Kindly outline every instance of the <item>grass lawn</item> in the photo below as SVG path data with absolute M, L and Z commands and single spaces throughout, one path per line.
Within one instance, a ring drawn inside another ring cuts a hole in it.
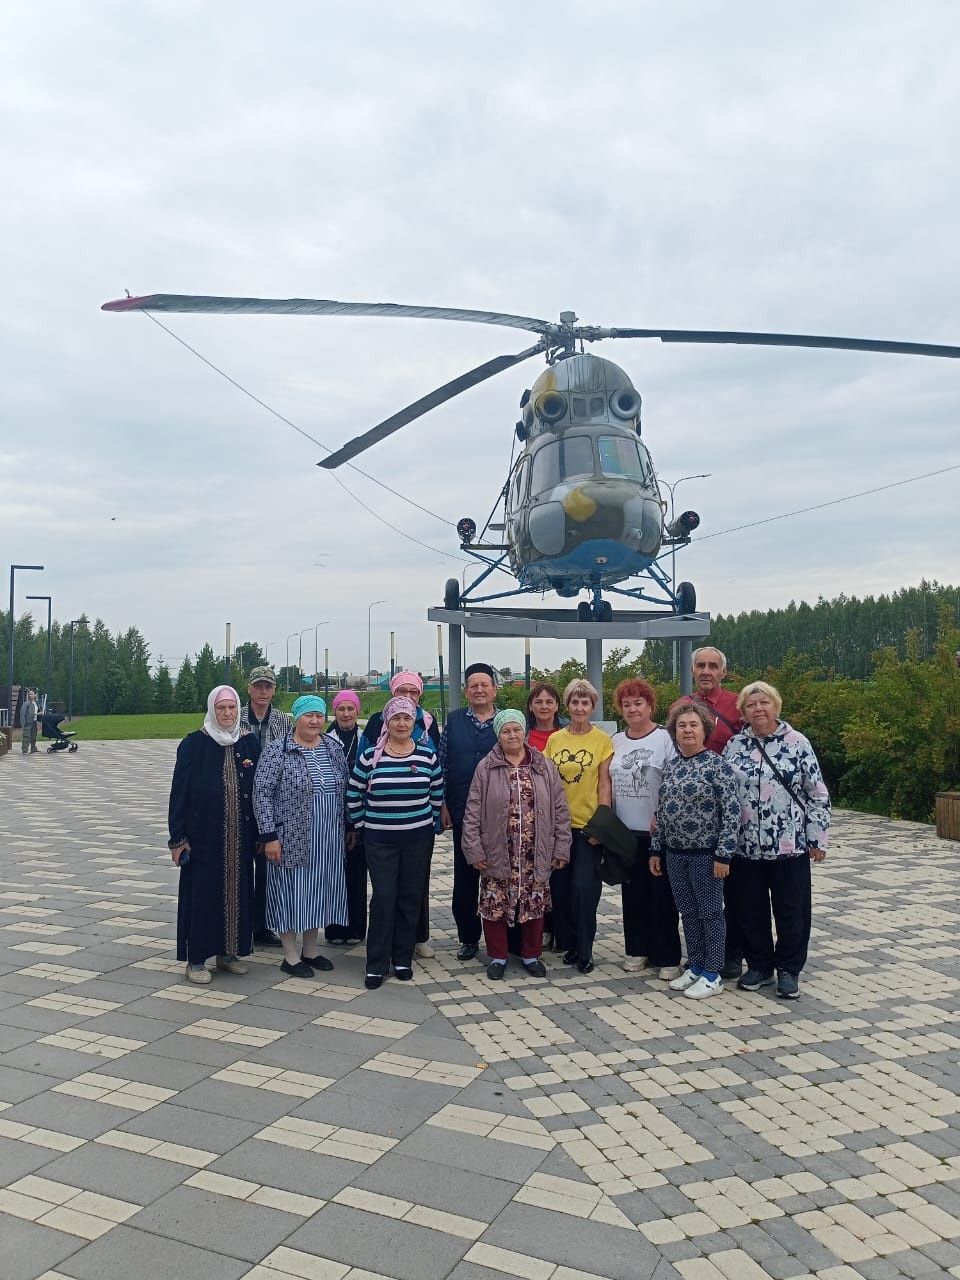
M 72 725 L 65 720 L 60 724 L 62 729 L 75 729 L 77 741 L 131 740 L 144 739 L 180 739 L 201 726 L 204 717 L 199 713 L 157 714 L 90 716 L 74 720 Z

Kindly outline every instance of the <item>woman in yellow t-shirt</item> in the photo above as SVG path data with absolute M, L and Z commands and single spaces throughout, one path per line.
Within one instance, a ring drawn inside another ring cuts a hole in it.
M 614 751 L 610 736 L 590 722 L 599 701 L 599 694 L 592 684 L 582 679 L 574 679 L 564 689 L 564 704 L 571 724 L 551 734 L 543 753 L 555 763 L 565 787 L 570 812 L 572 831 L 571 857 L 568 866 L 551 874 L 551 888 L 555 941 L 564 951 L 563 963 L 576 966 L 585 975 L 593 970 L 592 951 L 597 925 L 597 912 L 602 890 L 600 871 L 600 848 L 584 835 L 583 828 L 601 804 L 611 806 L 612 794 L 609 767 Z

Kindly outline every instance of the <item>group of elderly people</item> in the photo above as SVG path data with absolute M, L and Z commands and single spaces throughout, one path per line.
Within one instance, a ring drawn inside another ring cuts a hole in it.
M 691 1000 L 722 993 L 724 975 L 749 992 L 775 982 L 781 998 L 797 997 L 811 929 L 811 863 L 824 858 L 831 803 L 811 743 L 782 719 L 780 694 L 762 680 L 749 683 L 736 698 L 720 687 L 727 663 L 712 647 L 694 654 L 695 692 L 672 704 L 664 727 L 656 722 L 656 694 L 644 679 L 623 680 L 613 701 L 625 728 L 611 737 L 593 722 L 601 699 L 588 680 L 574 679 L 563 692 L 539 682 L 527 698 L 527 712 L 495 709 L 496 674 L 483 663 L 466 669 L 466 707 L 450 714 L 443 735 L 420 703 L 423 682 L 411 671 L 394 676 L 387 706 L 360 729 L 358 695 L 345 689 L 333 699 L 334 721 L 327 732 L 324 699 L 306 694 L 270 728 L 263 702 L 253 705 L 255 678 L 276 684 L 269 667 L 252 672 L 248 706 L 226 685 L 211 691 L 203 727 L 179 744 L 170 801 L 170 851 L 180 870 L 177 946 L 189 982 L 210 983 L 212 956 L 218 969 L 242 975 L 255 938 L 276 939 L 284 974 L 305 980 L 334 967 L 320 947 L 366 939 L 366 987 L 376 990 L 388 976 L 410 981 L 416 956 L 429 957 L 429 876 L 435 835 L 453 827 L 455 912 L 461 961 L 477 956 L 482 929 L 491 981 L 503 979 L 512 951 L 528 976 L 543 978 L 545 942 L 583 975 L 591 972 L 603 882 L 620 884 L 626 972 L 646 970 Z M 262 855 L 266 889 L 256 892 L 256 854 Z M 681 965 L 680 920 L 688 959 Z

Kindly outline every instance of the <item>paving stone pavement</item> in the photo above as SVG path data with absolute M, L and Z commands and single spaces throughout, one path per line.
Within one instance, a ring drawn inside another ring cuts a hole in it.
M 652 976 L 623 973 L 618 901 L 605 890 L 595 972 L 585 978 L 551 960 L 549 980 L 528 980 L 512 963 L 504 983 L 488 983 L 482 964 L 458 964 L 450 912 L 450 840 L 439 841 L 432 886 L 436 959 L 419 964 L 415 983 L 363 990 L 363 950 L 330 949 L 337 968 L 321 982 L 284 979 L 273 952 L 258 952 L 246 978 L 217 974 L 209 988 L 186 987 L 172 951 L 176 874 L 165 851 L 165 807 L 175 743 L 87 743 L 74 756 L 8 756 L 0 762 L 0 1275 L 3 1280 L 166 1280 L 177 1274 L 213 1280 L 590 1280 L 886 1280 L 893 1277 L 960 1277 L 960 919 L 960 846 L 937 841 L 930 828 L 840 812 L 829 860 L 816 870 L 812 960 L 798 1002 L 736 992 L 699 1004 L 674 995 Z

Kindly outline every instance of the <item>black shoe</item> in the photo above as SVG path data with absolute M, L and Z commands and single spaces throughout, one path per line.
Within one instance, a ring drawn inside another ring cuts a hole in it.
M 314 972 L 310 965 L 301 960 L 291 965 L 285 958 L 281 963 L 281 970 L 290 977 L 303 978 L 313 978 Z
M 459 947 L 457 953 L 457 959 L 463 961 L 468 961 L 475 958 L 478 954 L 480 946 L 476 943 L 463 942 Z
M 307 965 L 313 970 L 328 972 L 334 969 L 333 963 L 327 958 L 319 954 L 315 957 L 311 957 L 301 956 L 301 961 Z
M 774 980 L 773 971 L 764 971 L 750 967 L 737 982 L 738 989 L 750 992 L 758 990 L 762 987 L 772 985 Z
M 721 978 L 728 980 L 738 980 L 742 972 L 742 959 L 730 959 L 725 961 L 721 971 Z
M 369 990 L 374 990 L 380 988 L 383 982 L 383 977 L 380 975 L 368 974 L 365 976 L 364 985 Z
M 492 980 L 502 980 L 505 974 L 506 964 L 493 961 L 487 966 L 487 977 Z
M 524 961 L 523 968 L 526 974 L 532 977 L 543 978 L 547 976 L 547 971 L 545 966 L 540 959 L 528 963 Z
M 797 999 L 800 993 L 799 988 L 798 976 L 786 971 L 780 970 L 777 976 L 777 993 L 778 997 L 786 999 Z
M 562 962 L 564 965 L 571 966 L 579 963 L 579 957 L 577 951 L 573 950 L 568 950 L 563 956 Z
M 594 966 L 592 959 L 588 958 L 577 963 L 578 972 L 585 975 L 594 971 Z
M 411 981 L 413 977 L 413 971 L 411 967 L 398 967 L 394 966 L 394 973 L 397 980 L 402 981 Z
M 270 930 L 262 930 L 254 932 L 253 939 L 255 945 L 262 947 L 281 947 L 282 943 L 280 938 Z

